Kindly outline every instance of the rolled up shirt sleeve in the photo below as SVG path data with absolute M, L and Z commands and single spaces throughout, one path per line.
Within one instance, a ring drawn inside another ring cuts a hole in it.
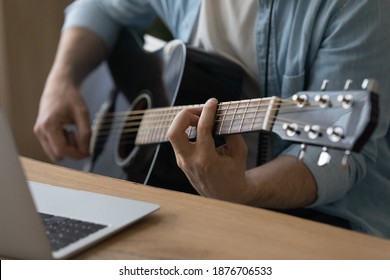
M 65 21 L 63 27 L 63 31 L 64 31 L 72 27 L 85 28 L 97 34 L 106 44 L 111 49 L 116 39 L 117 35 L 121 27 L 125 26 L 140 31 L 150 25 L 156 16 L 155 14 L 149 5 L 148 1 L 141 1 L 137 0 L 133 1 L 128 1 L 124 0 L 118 1 L 96 0 L 79 0 L 74 2 L 65 9 Z
M 308 146 L 302 159 L 310 170 L 316 181 L 317 185 L 317 200 L 309 207 L 315 207 L 336 201 L 340 199 L 360 180 L 366 175 L 366 166 L 364 156 L 358 154 L 352 153 L 348 160 L 348 165 L 345 167 L 342 166 L 342 161 L 345 155 L 343 151 L 333 149 L 329 149 L 326 151 L 330 157 L 330 163 L 324 166 L 320 166 L 318 163 L 322 151 L 322 147 Z M 281 155 L 293 156 L 298 157 L 302 146 L 294 144 L 285 150 Z

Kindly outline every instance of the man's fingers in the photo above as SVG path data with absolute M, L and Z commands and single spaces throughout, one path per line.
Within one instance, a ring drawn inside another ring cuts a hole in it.
M 207 142 L 211 140 L 212 138 L 212 130 L 214 126 L 216 112 L 218 104 L 218 100 L 214 98 L 210 98 L 205 104 L 201 113 L 197 129 L 197 142 L 201 143 L 205 141 Z
M 80 159 L 84 158 L 89 155 L 88 154 L 88 149 L 87 152 L 82 151 L 79 146 L 79 140 L 74 131 L 70 131 L 64 130 L 66 144 L 67 145 L 63 147 L 65 148 L 60 152 L 64 155 L 73 159 Z
M 51 151 L 51 159 L 54 161 L 59 161 L 65 157 L 69 157 L 74 159 L 78 159 L 83 158 L 81 154 L 77 149 L 75 145 L 75 137 L 70 134 L 73 132 L 68 132 L 62 129 L 59 129 L 54 132 L 48 133 L 47 137 L 47 141 L 49 148 Z
M 77 127 L 78 134 L 77 141 L 77 149 L 78 147 L 80 153 L 84 154 L 86 157 L 89 153 L 89 147 L 91 135 L 92 134 L 91 130 L 89 117 L 89 113 L 85 106 L 74 111 L 74 120 Z
M 50 123 L 44 124 L 38 124 L 34 129 L 37 136 L 41 143 L 43 149 L 50 159 L 51 161 L 55 162 L 61 160 L 65 157 L 69 157 L 75 159 L 80 159 L 86 157 L 88 154 L 80 150 L 77 137 L 75 136 L 75 132 L 64 129 L 62 125 L 58 124 Z
M 202 108 L 188 108 L 190 109 L 185 109 L 179 112 L 173 121 L 167 133 L 167 138 L 171 143 L 177 155 L 178 154 L 184 154 L 188 152 L 191 148 L 191 143 L 189 142 L 188 135 L 185 131 L 190 127 L 197 126 L 199 120 L 199 116 Z
M 46 137 L 42 136 L 38 138 L 40 138 L 41 145 L 44 151 L 49 158 L 52 162 L 56 162 L 57 161 L 62 159 L 60 158 L 58 158 L 52 148 L 49 141 Z
M 226 144 L 229 151 L 230 156 L 236 160 L 246 162 L 248 152 L 248 148 L 244 139 L 241 135 L 230 135 L 225 137 Z

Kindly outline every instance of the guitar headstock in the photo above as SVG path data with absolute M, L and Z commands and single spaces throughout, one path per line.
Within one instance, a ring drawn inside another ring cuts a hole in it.
M 324 81 L 323 85 L 320 91 L 313 91 L 299 92 L 290 99 L 281 101 L 272 130 L 285 140 L 302 143 L 302 148 L 299 157 L 303 157 L 307 144 L 312 145 L 323 146 L 323 151 L 319 157 L 318 166 L 326 165 L 330 160 L 330 156 L 327 152 L 327 148 L 332 148 L 341 149 L 346 151 L 346 156 L 342 164 L 346 164 L 347 159 L 351 151 L 359 152 L 374 130 L 376 126 L 379 112 L 378 101 L 377 83 L 373 80 L 365 80 L 362 85 L 362 89 L 356 90 L 350 89 L 351 80 L 347 80 L 344 90 L 336 91 L 326 91 L 326 86 L 328 82 Z

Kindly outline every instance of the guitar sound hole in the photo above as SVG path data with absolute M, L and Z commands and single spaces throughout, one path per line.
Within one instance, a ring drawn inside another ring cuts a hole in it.
M 143 93 L 137 97 L 131 105 L 128 111 L 124 114 L 121 127 L 119 140 L 118 140 L 115 159 L 116 163 L 120 166 L 125 166 L 129 164 L 135 156 L 138 150 L 138 146 L 135 145 L 135 142 L 144 111 L 151 107 L 151 103 L 149 94 Z

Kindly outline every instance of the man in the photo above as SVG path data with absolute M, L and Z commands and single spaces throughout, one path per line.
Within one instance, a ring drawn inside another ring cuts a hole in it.
M 300 145 L 284 143 L 271 135 L 273 159 L 260 166 L 246 166 L 247 159 L 254 156 L 256 146 L 246 144 L 241 136 L 226 136 L 226 145 L 215 149 L 212 139 L 211 132 L 217 101 L 211 98 L 205 105 L 203 110 L 193 109 L 182 111 L 173 122 L 168 135 L 174 149 L 178 163 L 196 190 L 203 195 L 260 207 L 284 210 L 304 208 L 344 222 L 347 227 L 386 238 L 390 238 L 390 135 L 389 130 L 390 78 L 390 20 L 390 2 L 385 0 L 340 0 L 316 1 L 294 0 L 289 1 L 269 0 L 212 0 L 161 1 L 129 0 L 108 1 L 102 0 L 85 0 L 76 2 L 69 7 L 57 55 L 42 95 L 35 131 L 49 157 L 55 161 L 64 157 L 81 158 L 88 156 L 88 143 L 91 133 L 87 109 L 79 93 L 79 86 L 88 73 L 109 54 L 121 26 L 128 26 L 141 33 L 158 16 L 164 21 L 174 37 L 209 51 L 216 51 L 242 65 L 256 82 L 259 89 L 258 97 L 275 96 L 287 98 L 299 90 L 319 90 L 324 79 L 330 80 L 329 89 L 342 89 L 347 78 L 359 83 L 366 78 L 374 78 L 380 83 L 380 99 L 381 113 L 378 127 L 360 153 L 352 153 L 348 162 L 348 168 L 341 168 L 340 163 L 344 155 L 342 151 L 330 149 L 331 163 L 320 167 L 317 163 L 321 147 L 308 147 L 302 160 L 297 159 L 300 149 Z M 197 140 L 190 143 L 183 132 L 189 126 L 197 126 Z M 63 126 L 70 123 L 77 124 L 78 137 L 63 134 Z

